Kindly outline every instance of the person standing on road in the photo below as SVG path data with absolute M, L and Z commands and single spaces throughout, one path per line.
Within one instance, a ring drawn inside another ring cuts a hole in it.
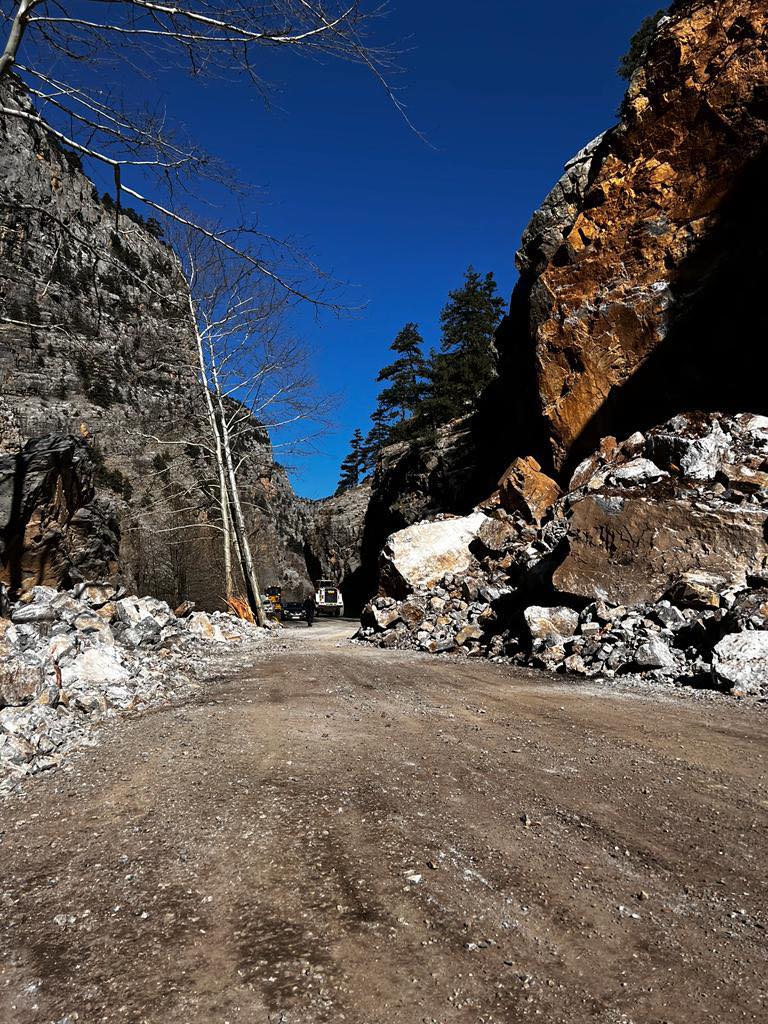
M 309 594 L 304 603 L 304 609 L 307 623 L 309 627 L 312 627 L 316 612 L 316 602 L 314 593 Z

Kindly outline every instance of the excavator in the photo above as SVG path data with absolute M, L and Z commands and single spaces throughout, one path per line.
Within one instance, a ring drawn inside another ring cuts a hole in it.
M 267 600 L 267 606 L 265 609 L 267 615 L 273 618 L 278 622 L 282 620 L 283 613 L 282 598 L 282 588 L 279 586 L 271 586 L 266 588 L 265 593 Z

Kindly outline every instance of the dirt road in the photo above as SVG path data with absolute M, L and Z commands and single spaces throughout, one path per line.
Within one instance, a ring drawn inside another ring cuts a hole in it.
M 768 1020 L 767 779 L 766 711 L 727 700 L 697 700 L 568 684 L 483 663 L 458 662 L 338 645 L 346 625 L 323 621 L 312 631 L 295 628 L 285 650 L 213 684 L 202 700 L 110 725 L 101 748 L 78 755 L 72 771 L 30 781 L 22 797 L 0 805 L 0 1021 L 15 1024 L 133 1022 L 180 1024 L 504 1022 L 677 1024 Z

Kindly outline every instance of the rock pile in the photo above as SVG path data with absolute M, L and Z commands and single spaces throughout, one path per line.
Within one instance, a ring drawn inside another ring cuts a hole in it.
M 226 614 L 197 612 L 177 616 L 163 601 L 126 595 L 120 588 L 110 583 L 80 584 L 67 593 L 44 586 L 35 586 L 11 610 L 10 619 L 0 621 L 0 791 L 12 789 L 23 778 L 57 766 L 66 752 L 92 741 L 94 724 L 106 715 L 133 710 L 190 693 L 207 644 L 262 639 L 266 631 Z
M 741 694 L 768 695 L 768 418 L 752 415 L 686 414 L 620 443 L 610 437 L 578 467 L 564 496 L 553 485 L 548 510 L 538 500 L 535 516 L 525 493 L 531 474 L 518 468 L 504 476 L 502 489 L 471 516 L 419 524 L 391 537 L 382 556 L 382 592 L 364 610 L 359 638 L 384 646 L 506 658 L 550 669 L 591 677 L 638 673 L 657 679 L 713 686 Z M 457 544 L 454 553 L 444 551 L 449 529 Z M 547 493 L 536 466 L 536 496 Z M 448 571 L 436 574 L 435 564 L 445 564 Z M 509 495 L 516 482 L 521 493 Z

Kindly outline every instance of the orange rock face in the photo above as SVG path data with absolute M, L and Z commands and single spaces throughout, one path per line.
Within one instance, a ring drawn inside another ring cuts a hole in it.
M 607 433 L 622 437 L 684 409 L 764 408 L 766 356 L 763 270 L 766 253 L 766 142 L 768 138 L 768 4 L 763 0 L 713 0 L 678 4 L 660 26 L 642 67 L 634 74 L 623 106 L 621 123 L 576 156 L 527 229 L 517 261 L 522 276 L 498 340 L 506 393 L 526 382 L 537 397 L 539 424 L 519 423 L 509 428 L 513 451 L 535 451 L 545 466 L 566 472 Z
M 561 496 L 562 492 L 556 482 L 542 472 L 539 463 L 532 457 L 516 459 L 502 477 L 499 483 L 500 504 L 509 512 L 519 512 L 532 522 L 541 522 L 547 512 Z

